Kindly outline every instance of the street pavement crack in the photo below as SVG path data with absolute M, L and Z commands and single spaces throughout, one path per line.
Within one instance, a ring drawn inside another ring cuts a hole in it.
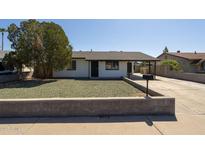
M 35 121 L 34 119 L 34 121 L 30 127 L 26 130 L 25 130 L 23 134 L 22 132 L 22 135 L 26 135 L 24 134 L 29 131 L 30 129 L 31 131 L 31 129 L 37 122 L 37 120 L 38 122 L 40 118 L 38 116 L 38 119 L 37 117 Z
M 150 116 L 146 116 L 146 117 L 150 124 L 151 122 L 152 124 L 152 126 L 161 134 L 159 135 L 164 135 L 161 130 L 157 127 L 149 117 Z

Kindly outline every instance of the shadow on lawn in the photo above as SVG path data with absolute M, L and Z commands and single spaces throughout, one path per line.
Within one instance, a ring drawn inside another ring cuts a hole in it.
M 49 83 L 55 82 L 58 80 L 52 79 L 39 80 L 35 79 L 37 80 L 24 80 L 11 82 L 3 83 L 0 84 L 0 89 L 7 88 L 30 88 L 38 86 Z
M 31 123 L 110 123 L 129 122 L 145 122 L 148 126 L 152 126 L 154 121 L 177 121 L 177 119 L 175 115 L 171 116 L 172 115 L 163 115 L 149 116 L 145 116 L 141 115 L 143 116 L 84 116 L 66 117 L 37 117 L 19 118 L 0 118 L 0 124 L 12 124 Z

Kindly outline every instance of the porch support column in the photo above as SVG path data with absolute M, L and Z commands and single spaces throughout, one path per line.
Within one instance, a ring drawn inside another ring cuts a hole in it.
M 154 63 L 154 75 L 156 75 L 156 60 Z
M 91 78 L 91 72 L 90 74 L 91 67 L 90 69 L 91 65 L 91 61 L 88 61 L 88 78 Z
M 151 73 L 151 69 L 150 60 L 149 63 L 149 75 Z

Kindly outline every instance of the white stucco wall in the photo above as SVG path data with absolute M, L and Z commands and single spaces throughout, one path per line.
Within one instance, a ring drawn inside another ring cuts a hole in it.
M 119 70 L 106 70 L 105 67 L 105 61 L 99 61 L 99 77 L 107 78 L 108 77 L 114 78 L 115 77 L 119 77 L 126 76 L 127 74 L 127 61 L 119 61 Z
M 76 60 L 76 70 L 66 70 L 66 69 L 62 71 L 53 72 L 53 77 L 89 77 L 88 64 L 89 64 L 87 60 L 86 62 L 84 59 L 74 59 L 72 60 Z
M 89 77 L 91 76 L 91 72 L 90 67 L 91 69 L 90 62 L 88 61 L 83 60 L 85 59 L 74 59 L 72 60 L 76 60 L 76 70 L 65 70 L 61 71 L 53 72 L 53 77 L 69 77 L 73 78 L 84 77 Z M 105 67 L 105 61 L 99 61 L 98 67 L 99 73 L 99 78 L 118 78 L 123 76 L 127 76 L 127 62 L 129 61 L 119 61 L 119 70 L 106 70 Z M 134 62 L 132 62 L 132 63 L 132 73 L 134 70 L 133 71 Z

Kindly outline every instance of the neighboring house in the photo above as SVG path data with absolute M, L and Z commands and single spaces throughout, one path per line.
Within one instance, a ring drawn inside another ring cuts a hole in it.
M 7 52 L 0 50 L 0 61 L 1 63 L 4 57 Z
M 114 51 L 107 52 L 87 51 L 82 51 L 76 52 L 76 51 L 72 53 L 72 62 L 71 67 L 62 71 L 59 71 L 53 72 L 53 77 L 60 78 L 120 78 L 128 75 L 134 72 L 134 63 L 137 61 L 152 63 L 154 62 L 156 64 L 157 59 L 155 58 L 140 52 L 130 52 L 118 51 L 120 52 Z
M 178 61 L 181 65 L 183 71 L 186 72 L 190 72 L 194 73 L 201 72 L 205 72 L 205 53 L 201 53 L 193 52 L 194 53 L 188 52 L 183 52 L 177 51 L 179 52 L 173 52 L 163 53 L 157 57 L 158 59 L 162 60 L 169 59 Z
M 0 50 L 0 71 L 4 71 L 5 69 L 2 64 L 2 61 L 4 57 L 7 52 L 3 51 Z

